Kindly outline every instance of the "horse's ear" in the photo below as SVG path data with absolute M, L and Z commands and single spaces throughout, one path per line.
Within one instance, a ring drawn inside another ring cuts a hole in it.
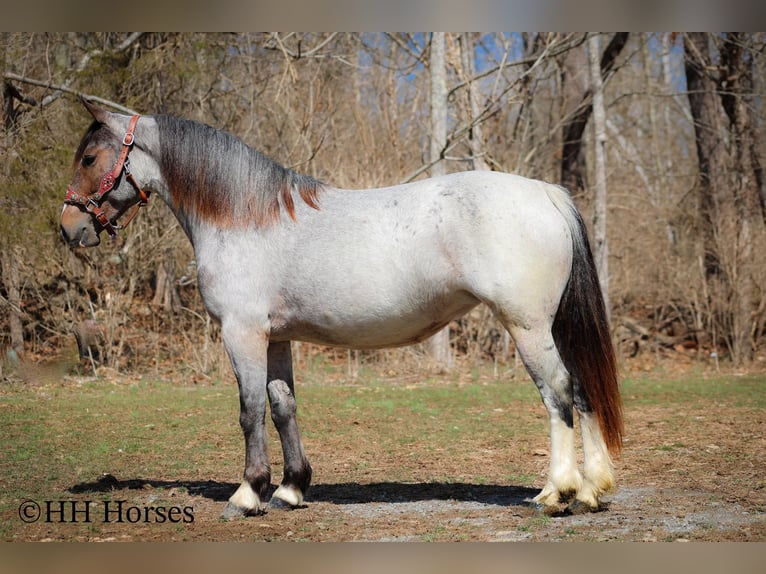
M 85 97 L 80 95 L 80 101 L 92 116 L 97 121 L 104 124 L 108 123 L 110 112 L 99 107 Z
M 130 118 L 121 114 L 109 111 L 98 106 L 91 101 L 81 96 L 80 99 L 82 103 L 95 120 L 108 128 L 117 136 L 122 138 L 126 129 Z

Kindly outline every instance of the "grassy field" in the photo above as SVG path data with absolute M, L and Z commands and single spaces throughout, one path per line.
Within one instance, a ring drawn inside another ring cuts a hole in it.
M 243 444 L 238 423 L 238 403 L 235 382 L 193 385 L 156 380 L 62 380 L 42 384 L 13 384 L 0 387 L 0 431 L 4 440 L 0 462 L 0 538 L 5 541 L 31 539 L 97 539 L 106 527 L 97 521 L 88 524 L 26 523 L 19 514 L 22 501 L 106 501 L 118 497 L 139 500 L 141 505 L 170 507 L 204 489 L 213 512 L 218 512 L 242 473 Z M 314 467 L 314 483 L 328 485 L 394 483 L 496 485 L 539 488 L 547 462 L 547 418 L 534 386 L 520 373 L 500 381 L 491 371 L 475 370 L 442 377 L 407 377 L 403 380 L 386 380 L 374 372 L 352 379 L 314 369 L 298 386 L 299 418 L 308 454 Z M 697 374 L 670 379 L 656 376 L 626 379 L 621 386 L 627 413 L 649 413 L 647 426 L 676 424 L 670 413 L 724 413 L 741 409 L 752 416 L 749 429 L 762 441 L 765 378 L 761 376 L 708 376 Z M 168 521 L 148 527 L 142 517 L 142 532 L 151 538 L 174 538 L 192 525 Z M 655 455 L 679 453 L 691 441 L 659 437 L 653 446 Z M 272 427 L 270 453 L 275 482 L 281 478 L 281 452 Z M 640 440 L 628 428 L 628 447 Z M 136 527 L 128 531 L 132 538 L 143 536 Z M 727 449 L 726 456 L 737 458 L 737 453 Z

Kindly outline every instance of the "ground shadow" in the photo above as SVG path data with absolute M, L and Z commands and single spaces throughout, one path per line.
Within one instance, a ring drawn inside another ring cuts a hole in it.
M 361 504 L 377 502 L 398 503 L 416 502 L 428 500 L 451 500 L 501 506 L 527 505 L 530 499 L 538 493 L 537 489 L 519 486 L 495 485 L 480 485 L 464 483 L 443 483 L 439 482 L 413 483 L 383 482 L 364 484 L 350 482 L 346 483 L 326 484 L 319 483 L 311 486 L 306 496 L 306 502 L 325 502 L 335 504 Z M 121 490 L 174 489 L 184 489 L 190 494 L 204 497 L 217 502 L 226 502 L 239 485 L 235 483 L 212 481 L 172 481 L 140 478 L 120 480 L 108 473 L 94 482 L 80 483 L 72 486 L 68 491 L 75 494 L 111 492 Z M 272 485 L 271 494 L 277 485 Z
M 161 489 L 184 489 L 190 494 L 204 497 L 219 502 L 225 502 L 237 488 L 239 484 L 214 481 L 175 481 L 137 478 L 120 480 L 110 474 L 106 474 L 96 481 L 80 483 L 70 487 L 68 491 L 75 494 L 92 493 L 107 493 L 126 489 L 131 490 L 146 490 L 154 488 Z
M 439 482 L 417 483 L 380 482 L 367 484 L 352 483 L 318 484 L 311 487 L 306 496 L 306 502 L 318 501 L 339 504 L 360 504 L 376 502 L 399 503 L 416 502 L 430 500 L 450 500 L 504 506 L 527 505 L 530 499 L 537 494 L 540 490 L 518 486 L 494 485 L 480 485 L 464 483 L 443 483 Z

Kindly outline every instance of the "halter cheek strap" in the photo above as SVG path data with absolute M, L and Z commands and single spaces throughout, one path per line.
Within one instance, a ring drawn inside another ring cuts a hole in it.
M 117 231 L 126 227 L 133 219 L 140 208 L 148 203 L 149 195 L 137 183 L 130 172 L 128 156 L 135 140 L 134 131 L 140 116 L 135 114 L 131 119 L 126 133 L 123 138 L 121 152 L 112 169 L 103 176 L 100 182 L 98 190 L 90 196 L 82 196 L 77 193 L 69 186 L 63 203 L 81 206 L 94 217 L 113 239 L 117 237 Z M 139 201 L 134 209 L 122 225 L 117 225 L 111 222 L 100 206 L 103 199 L 114 187 L 117 180 L 124 171 L 127 181 L 139 192 Z

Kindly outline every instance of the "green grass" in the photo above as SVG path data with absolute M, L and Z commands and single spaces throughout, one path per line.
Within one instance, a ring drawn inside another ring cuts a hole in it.
M 90 382 L 79 386 L 49 386 L 44 389 L 29 389 L 19 386 L 0 394 L 0 430 L 4 438 L 3 456 L 0 460 L 0 486 L 4 492 L 1 510 L 20 497 L 61 496 L 66 489 L 80 482 L 92 482 L 106 472 L 123 477 L 132 477 L 139 473 L 144 478 L 166 477 L 169 471 L 192 471 L 211 448 L 206 436 L 212 431 L 219 435 L 223 432 L 229 436 L 217 440 L 235 443 L 239 440 L 236 389 L 223 393 L 216 387 L 186 387 L 163 383 L 135 385 L 116 385 L 100 382 Z
M 711 376 L 693 375 L 685 378 L 659 379 L 655 377 L 628 379 L 621 382 L 621 391 L 625 405 L 660 405 L 666 403 L 685 403 L 694 405 L 719 401 L 732 406 L 762 408 L 766 407 L 766 375 L 730 376 Z

